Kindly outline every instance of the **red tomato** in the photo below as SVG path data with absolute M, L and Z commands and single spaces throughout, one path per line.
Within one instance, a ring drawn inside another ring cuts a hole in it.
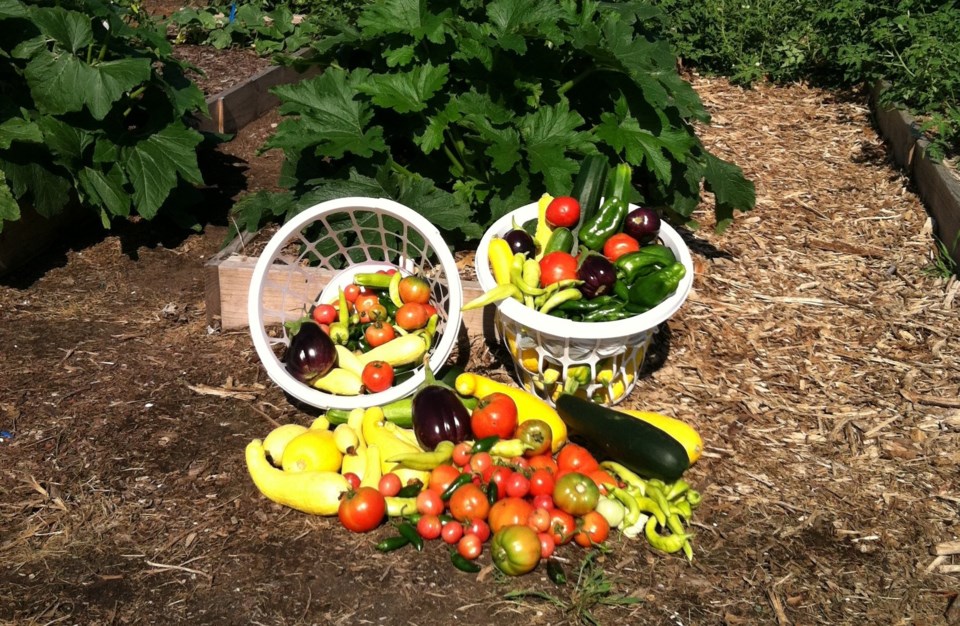
M 328 325 L 338 320 L 338 311 L 332 304 L 317 304 L 314 308 L 311 314 L 312 318 L 319 324 L 326 324 Z
M 523 471 L 525 474 L 530 469 L 530 465 L 528 459 L 522 456 L 517 457 L 512 457 L 509 463 L 519 471 Z
M 426 326 L 429 319 L 425 305 L 414 302 L 410 302 L 402 305 L 395 313 L 395 322 L 401 328 L 407 331 L 417 330 Z
M 554 228 L 561 227 L 572 228 L 579 223 L 581 211 L 580 205 L 576 198 L 569 196 L 558 196 L 553 199 L 546 208 L 545 217 L 548 225 Z
M 506 497 L 494 503 L 489 512 L 488 519 L 491 530 L 495 532 L 507 526 L 521 524 L 526 525 L 530 516 L 534 509 L 532 504 L 523 498 L 511 497 Z
M 462 537 L 464 532 L 462 523 L 456 521 L 452 521 L 444 524 L 441 530 L 441 536 L 444 542 L 448 544 L 456 544 Z
M 555 503 L 558 508 L 574 516 L 580 516 L 594 510 L 599 500 L 599 490 L 595 482 L 590 478 L 578 472 L 571 472 L 557 479 L 554 489 L 553 498 Z
M 496 484 L 498 490 L 497 495 L 498 500 L 506 496 L 507 494 L 507 485 L 508 481 L 514 472 L 509 467 L 501 465 L 495 465 L 487 482 Z
M 364 337 L 367 343 L 372 347 L 377 347 L 386 343 L 392 340 L 396 337 L 396 332 L 391 324 L 377 321 L 367 326 L 364 332 Z
M 399 287 L 399 291 L 400 297 L 403 303 L 414 303 L 425 304 L 429 302 L 431 295 L 429 284 L 422 278 L 417 276 L 406 276 L 400 280 Z
M 457 466 L 463 467 L 469 464 L 471 456 L 472 444 L 467 442 L 459 442 L 454 449 L 452 459 Z
M 467 534 L 472 534 L 478 536 L 481 542 L 485 542 L 490 538 L 491 532 L 491 528 L 485 520 L 481 519 L 475 519 L 471 520 L 465 527 L 463 531 Z
M 617 233 L 608 238 L 604 244 L 603 249 L 603 253 L 611 262 L 615 262 L 619 257 L 631 252 L 637 252 L 640 248 L 640 244 L 636 239 L 625 233 Z
M 396 496 L 402 488 L 402 481 L 395 473 L 390 472 L 382 475 L 378 483 L 378 489 L 383 496 Z
M 472 432 L 476 438 L 481 439 L 495 435 L 503 439 L 508 439 L 513 436 L 517 426 L 518 414 L 516 402 L 507 393 L 495 392 L 480 399 L 476 407 L 472 411 L 470 421 Z
M 610 529 L 609 524 L 602 514 L 594 510 L 583 515 L 579 520 L 578 529 L 574 536 L 574 541 L 579 545 L 586 548 L 603 543 L 608 538 Z
M 599 464 L 595 457 L 588 450 L 582 446 L 577 444 L 568 442 L 560 450 L 557 455 L 557 463 L 559 470 L 575 471 L 585 474 L 598 468 Z
M 428 319 L 437 313 L 436 307 L 429 303 L 424 303 L 423 307 Z
M 381 304 L 376 304 L 367 308 L 358 314 L 359 323 L 384 322 L 389 327 L 393 328 L 387 323 L 388 315 L 386 308 Z
M 428 489 L 435 491 L 439 494 L 444 492 L 449 486 L 461 473 L 459 469 L 449 464 L 442 464 L 431 470 L 428 485 Z
M 571 541 L 576 530 L 576 525 L 574 517 L 570 514 L 559 509 L 555 509 L 550 512 L 550 527 L 548 531 L 552 536 L 557 545 L 563 545 Z
M 469 560 L 474 560 L 479 557 L 482 552 L 483 543 L 477 535 L 467 533 L 462 536 L 457 545 L 458 554 Z
M 506 494 L 510 497 L 524 498 L 529 493 L 531 482 L 522 472 L 513 472 L 510 476 L 506 483 Z
M 388 362 L 380 360 L 376 360 L 368 363 L 364 366 L 361 375 L 362 382 L 367 391 L 374 393 L 378 393 L 390 388 L 393 384 L 394 380 L 394 372 L 393 368 Z
M 360 294 L 354 302 L 354 307 L 356 312 L 361 314 L 374 306 L 380 305 L 380 303 L 378 295 L 374 293 L 363 293 L 365 294 Z
M 441 497 L 440 492 L 430 489 L 424 489 L 416 497 L 416 501 L 417 511 L 423 515 L 438 515 L 442 514 L 445 508 L 445 504 Z
M 345 299 L 350 303 L 354 303 L 359 296 L 361 291 L 359 286 L 353 283 L 347 285 L 343 288 Z
M 549 452 L 529 457 L 529 465 L 532 470 L 543 469 L 547 470 L 550 474 L 555 474 L 558 469 L 557 463 Z
M 362 487 L 357 490 L 352 490 L 345 493 L 340 502 L 338 512 L 338 516 L 343 526 L 353 532 L 367 532 L 379 526 L 386 513 L 386 503 L 383 495 L 375 487 Z
M 555 480 L 552 472 L 544 468 L 533 470 L 529 480 L 529 491 L 532 496 L 547 495 L 552 496 Z
M 542 257 L 539 262 L 541 270 L 541 286 L 545 287 L 556 282 L 563 280 L 572 280 L 577 278 L 577 259 L 569 253 L 558 250 L 547 254 Z
M 549 511 L 554 511 L 555 505 L 551 494 L 541 494 L 533 497 L 532 502 L 535 508 L 543 508 Z
M 544 559 L 549 558 L 554 552 L 556 547 L 556 543 L 553 537 L 553 535 L 548 532 L 539 532 L 538 537 L 540 541 L 541 551 L 541 558 Z
M 528 517 L 527 524 L 539 532 L 546 532 L 550 527 L 550 511 L 544 508 L 534 508 Z
M 343 475 L 350 485 L 351 489 L 355 490 L 360 487 L 361 479 L 356 473 L 352 472 L 348 472 Z
M 417 523 L 416 527 L 419 535 L 425 539 L 431 540 L 440 537 L 442 529 L 442 524 L 438 515 L 431 514 L 427 514 L 421 516 Z
M 492 467 L 493 463 L 492 456 L 487 452 L 479 452 L 472 455 L 469 462 L 469 466 L 472 471 L 479 474 L 482 474 Z
M 450 498 L 448 505 L 452 516 L 456 519 L 465 522 L 475 519 L 486 519 L 490 509 L 490 504 L 487 496 L 481 488 L 471 482 L 456 489 Z
M 611 487 L 619 486 L 617 480 L 608 472 L 602 468 L 599 467 L 587 473 L 587 474 L 597 485 L 600 489 L 602 493 L 607 493 Z

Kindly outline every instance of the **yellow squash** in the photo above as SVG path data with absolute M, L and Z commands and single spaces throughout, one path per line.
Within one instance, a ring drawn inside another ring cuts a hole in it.
M 249 473 L 254 483 L 263 495 L 274 502 L 305 513 L 324 516 L 335 515 L 338 511 L 341 494 L 350 488 L 349 483 L 340 473 L 328 471 L 312 471 L 293 473 L 287 473 L 272 466 L 268 460 L 261 439 L 255 439 L 248 444 L 245 451 L 245 459 Z
M 629 409 L 621 409 L 621 411 L 646 422 L 670 435 L 685 449 L 691 465 L 699 459 L 703 450 L 703 441 L 699 433 L 690 425 L 680 420 L 654 412 L 647 412 Z

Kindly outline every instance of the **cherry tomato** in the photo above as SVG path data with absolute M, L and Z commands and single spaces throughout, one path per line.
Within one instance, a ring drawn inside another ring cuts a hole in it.
M 430 286 L 424 279 L 418 276 L 406 276 L 399 281 L 399 291 L 400 297 L 403 303 L 414 303 L 425 304 L 429 302 L 431 295 Z
M 526 574 L 535 569 L 541 559 L 541 544 L 537 532 L 528 526 L 524 525 L 511 525 L 503 528 L 496 532 L 491 541 L 491 557 L 496 567 L 505 574 L 513 576 Z
M 456 544 L 462 537 L 464 533 L 463 526 L 459 521 L 452 521 L 443 524 L 441 531 L 441 536 L 444 542 L 448 544 Z
M 604 244 L 603 249 L 603 253 L 611 262 L 615 262 L 619 257 L 631 252 L 637 252 L 640 248 L 640 244 L 636 239 L 625 233 L 617 233 L 608 238 Z
M 552 228 L 563 227 L 568 228 L 572 228 L 578 224 L 580 219 L 581 209 L 580 205 L 577 199 L 570 196 L 556 196 L 548 205 L 545 212 L 545 218 L 548 224 Z
M 364 338 L 371 347 L 376 347 L 384 344 L 392 340 L 396 337 L 396 332 L 391 324 L 377 321 L 369 325 L 364 332 Z
M 549 253 L 543 256 L 539 262 L 541 270 L 541 286 L 545 287 L 556 282 L 563 280 L 572 280 L 577 278 L 577 270 L 578 263 L 576 258 L 570 254 L 566 252 L 558 250 Z
M 476 518 L 472 520 L 465 526 L 464 531 L 467 534 L 473 534 L 480 538 L 481 542 L 485 542 L 490 538 L 491 532 L 491 528 L 485 520 Z
M 443 493 L 449 486 L 461 473 L 459 469 L 449 464 L 442 464 L 431 470 L 428 485 L 428 489 L 435 491 L 439 494 Z
M 442 514 L 445 508 L 445 504 L 441 497 L 440 492 L 430 489 L 421 490 L 416 497 L 416 501 L 417 511 L 423 515 L 438 515 Z
M 510 464 L 515 467 L 518 471 L 522 471 L 527 474 L 530 469 L 529 461 L 526 457 L 520 456 L 518 457 L 512 457 L 510 460 Z
M 533 497 L 532 502 L 535 508 L 543 508 L 549 511 L 554 511 L 555 505 L 552 494 L 541 494 Z
M 506 494 L 510 497 L 515 497 L 522 498 L 529 494 L 531 482 L 522 472 L 513 472 L 510 476 L 506 483 Z
M 548 530 L 550 526 L 550 511 L 544 508 L 534 508 L 528 517 L 527 524 L 539 532 L 544 532 Z
M 544 468 L 534 470 L 529 479 L 529 491 L 532 496 L 547 495 L 552 496 L 555 480 L 552 472 Z
M 580 445 L 568 442 L 560 450 L 557 455 L 557 463 L 559 470 L 575 471 L 585 474 L 599 468 L 599 464 L 595 457 L 587 449 Z
M 423 307 L 428 319 L 437 313 L 436 307 L 429 303 L 424 303 Z
M 457 547 L 458 553 L 465 558 L 469 560 L 474 560 L 479 557 L 482 552 L 483 543 L 477 535 L 465 533 L 458 542 Z
M 386 513 L 386 504 L 384 496 L 375 488 L 368 486 L 346 492 L 340 502 L 338 510 L 338 517 L 344 527 L 353 532 L 367 532 L 379 526 Z
M 558 469 L 557 463 L 550 452 L 529 457 L 529 465 L 532 470 L 543 469 L 547 470 L 550 474 L 554 474 Z
M 378 483 L 378 489 L 383 496 L 396 496 L 402 488 L 402 482 L 398 475 L 391 472 L 382 475 Z
M 344 477 L 348 482 L 352 490 L 359 489 L 361 481 L 360 477 L 354 472 L 348 472 L 343 474 Z
M 488 522 L 494 533 L 508 525 L 527 524 L 529 518 L 534 509 L 532 504 L 528 501 L 522 498 L 512 497 L 506 497 L 494 503 L 490 509 L 488 516 Z
M 574 516 L 580 516 L 594 510 L 599 500 L 599 490 L 595 482 L 590 478 L 578 472 L 571 472 L 557 479 L 554 489 L 553 498 L 555 503 L 558 508 Z
M 338 311 L 332 304 L 317 304 L 311 313 L 312 318 L 319 324 L 326 324 L 328 325 L 338 320 Z
M 359 314 L 363 313 L 374 306 L 380 305 L 380 303 L 378 295 L 373 293 L 363 293 L 358 296 L 354 302 L 355 311 Z
M 419 535 L 425 539 L 431 540 L 440 537 L 442 530 L 442 524 L 438 515 L 431 514 L 427 514 L 421 516 L 417 523 L 416 527 Z
M 393 368 L 388 362 L 380 360 L 376 360 L 368 363 L 364 366 L 361 375 L 362 382 L 367 391 L 374 393 L 378 393 L 390 388 L 393 384 L 395 376 Z
M 514 436 L 522 441 L 527 448 L 525 456 L 530 457 L 546 453 L 551 450 L 553 433 L 552 429 L 548 423 L 542 420 L 534 418 L 523 421 L 518 425 Z
M 492 456 L 487 452 L 479 452 L 472 455 L 469 464 L 470 469 L 475 473 L 482 474 L 487 470 L 492 467 L 493 463 Z
M 490 509 L 490 504 L 486 494 L 480 487 L 472 483 L 468 483 L 456 489 L 448 503 L 451 515 L 456 519 L 465 522 L 475 519 L 486 519 Z
M 460 442 L 454 447 L 452 459 L 457 466 L 463 467 L 469 464 L 471 456 L 472 444 L 467 442 Z
M 498 500 L 506 496 L 507 494 L 507 482 L 514 472 L 509 467 L 501 465 L 495 465 L 487 482 L 496 484 L 498 490 L 497 495 Z
M 557 545 L 563 545 L 570 542 L 576 530 L 576 525 L 574 517 L 570 514 L 557 508 L 550 511 L 550 527 L 548 531 L 552 536 Z
M 358 314 L 360 323 L 380 322 L 384 322 L 386 326 L 391 328 L 393 327 L 386 323 L 388 316 L 387 309 L 381 304 L 376 304 L 367 308 Z
M 553 537 L 553 535 L 548 532 L 539 532 L 538 537 L 540 541 L 541 551 L 541 558 L 544 559 L 549 558 L 555 551 L 556 547 L 556 543 Z
M 583 515 L 579 520 L 578 529 L 574 536 L 574 542 L 583 547 L 589 547 L 603 543 L 608 538 L 610 530 L 609 524 L 605 518 L 598 512 L 594 510 Z
M 354 303 L 360 295 L 361 291 L 359 286 L 353 283 L 347 285 L 343 288 L 345 299 L 350 303 Z
M 472 411 L 470 421 L 472 432 L 476 438 L 481 439 L 495 435 L 503 439 L 508 439 L 513 436 L 517 426 L 518 415 L 516 402 L 509 395 L 499 392 L 495 392 L 480 399 L 476 407 Z
M 423 304 L 412 302 L 402 304 L 395 314 L 395 322 L 401 328 L 407 331 L 417 330 L 426 326 L 429 319 L 426 309 Z

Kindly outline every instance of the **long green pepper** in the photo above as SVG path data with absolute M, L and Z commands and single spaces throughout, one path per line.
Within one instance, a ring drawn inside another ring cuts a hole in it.
M 655 272 L 639 278 L 629 287 L 629 303 L 635 307 L 644 307 L 648 309 L 655 307 L 676 290 L 686 273 L 686 268 L 682 263 L 676 262 Z

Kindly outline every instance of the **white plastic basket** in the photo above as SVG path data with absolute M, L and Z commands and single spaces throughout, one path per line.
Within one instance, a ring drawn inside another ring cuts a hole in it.
M 350 409 L 384 404 L 411 395 L 426 377 L 423 366 L 416 368 L 412 376 L 383 392 L 353 396 L 339 396 L 316 389 L 294 378 L 286 369 L 282 360 L 283 354 L 291 339 L 283 323 L 302 318 L 314 303 L 334 301 L 340 287 L 350 283 L 354 274 L 397 266 L 402 273 L 422 275 L 432 286 L 432 300 L 438 311 L 438 339 L 430 349 L 430 366 L 435 372 L 445 364 L 454 347 L 461 322 L 462 288 L 456 263 L 438 230 L 422 216 L 411 209 L 389 199 L 350 197 L 320 203 L 297 214 L 272 237 L 258 259 L 253 272 L 248 297 L 248 320 L 255 349 L 270 378 L 291 396 L 311 406 L 322 409 Z M 266 293 L 271 293 L 270 303 L 264 302 Z
M 685 301 L 692 286 L 693 264 L 688 248 L 678 233 L 668 224 L 662 223 L 660 233 L 661 242 L 671 249 L 687 271 L 676 291 L 655 308 L 632 317 L 611 322 L 578 322 L 540 313 L 511 298 L 498 302 L 495 323 L 496 332 L 512 356 L 518 380 L 525 389 L 552 403 L 562 388 L 572 367 L 586 366 L 590 368 L 589 383 L 578 388 L 578 393 L 607 405 L 619 403 L 632 391 L 652 338 L 661 323 L 670 318 Z M 485 233 L 479 244 L 475 261 L 478 280 L 483 290 L 488 291 L 496 286 L 487 254 L 491 240 L 512 230 L 514 226 L 537 218 L 539 204 L 535 202 L 515 210 L 496 221 Z M 544 374 L 551 368 L 558 377 L 556 382 L 545 382 Z

